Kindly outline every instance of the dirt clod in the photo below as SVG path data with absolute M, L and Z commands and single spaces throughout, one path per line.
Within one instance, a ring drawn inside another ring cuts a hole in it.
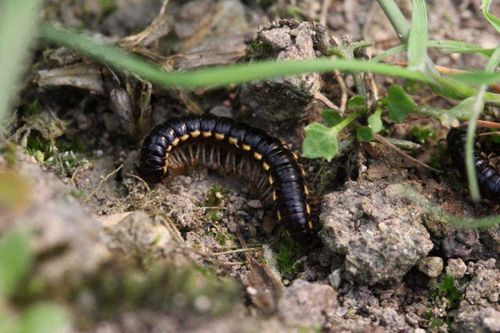
M 406 204 L 396 187 L 383 180 L 372 182 L 364 182 L 350 183 L 346 185 L 347 189 L 342 192 L 330 193 L 324 197 L 320 220 L 323 226 L 320 236 L 323 241 L 333 252 L 345 254 L 345 268 L 347 276 L 363 284 L 385 283 L 399 280 L 422 258 L 431 250 L 433 246 L 428 233 L 421 223 L 421 210 L 417 207 Z

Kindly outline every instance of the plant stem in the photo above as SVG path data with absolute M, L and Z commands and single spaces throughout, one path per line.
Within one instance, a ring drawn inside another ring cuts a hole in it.
M 408 39 L 410 31 L 410 27 L 406 19 L 395 2 L 394 0 L 377 0 L 378 3 L 391 23 L 397 34 L 402 43 L 406 43 Z
M 474 155 L 473 151 L 474 147 L 475 134 L 477 125 L 477 121 L 483 109 L 483 99 L 488 85 L 483 84 L 479 88 L 476 98 L 474 102 L 471 115 L 468 123 L 467 132 L 465 152 L 466 154 L 466 161 L 465 159 L 467 176 L 472 200 L 476 202 L 479 201 L 480 197 L 476 172 L 474 164 Z M 493 72 L 500 62 L 500 47 L 498 47 L 492 55 L 487 64 L 485 70 L 487 72 Z
M 352 122 L 362 115 L 365 111 L 361 110 L 349 114 L 349 115 L 336 125 L 333 127 L 335 128 L 339 131 L 338 132 L 349 125 Z

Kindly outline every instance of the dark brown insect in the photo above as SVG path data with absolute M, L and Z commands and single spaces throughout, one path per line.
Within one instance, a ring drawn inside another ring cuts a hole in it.
M 166 175 L 178 173 L 182 170 L 193 165 L 202 165 L 212 169 L 222 169 L 227 172 L 235 172 L 257 183 L 257 187 L 262 196 L 271 196 L 278 220 L 285 222 L 287 229 L 296 240 L 310 239 L 314 228 L 311 218 L 310 208 L 307 202 L 307 188 L 304 183 L 304 173 L 297 161 L 297 156 L 289 150 L 277 139 L 260 130 L 228 118 L 205 115 L 203 116 L 188 116 L 172 119 L 154 129 L 144 141 L 141 151 L 139 174 L 147 181 L 154 183 L 160 182 Z
M 493 201 L 500 201 L 500 172 L 495 167 L 491 165 L 489 159 L 481 154 L 477 145 L 476 144 L 474 154 L 474 163 L 476 170 L 478 183 L 481 195 Z M 466 132 L 464 129 L 454 128 L 448 132 L 447 140 L 448 150 L 455 165 L 463 176 L 466 177 L 465 162 L 465 152 Z

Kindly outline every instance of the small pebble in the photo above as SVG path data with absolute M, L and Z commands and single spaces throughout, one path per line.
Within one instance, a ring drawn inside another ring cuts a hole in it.
M 256 209 L 260 209 L 263 208 L 262 202 L 259 200 L 251 200 L 247 202 L 248 207 Z
M 417 264 L 417 268 L 423 273 L 429 277 L 434 278 L 438 277 L 441 273 L 443 270 L 443 259 L 439 257 L 427 257 L 419 260 Z
M 458 258 L 459 259 L 449 259 L 448 262 L 446 269 L 446 273 L 455 279 L 458 279 L 463 278 L 467 270 L 467 266 L 466 265 L 462 259 Z

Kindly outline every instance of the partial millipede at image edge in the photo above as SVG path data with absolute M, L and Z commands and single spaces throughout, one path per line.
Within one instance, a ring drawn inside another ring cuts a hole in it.
M 500 172 L 494 167 L 490 163 L 489 159 L 481 154 L 476 144 L 474 151 L 474 165 L 476 169 L 478 183 L 481 195 L 493 201 L 500 201 Z M 466 177 L 465 162 L 465 152 L 466 132 L 464 129 L 454 128 L 449 131 L 447 138 L 448 150 L 449 151 L 453 162 L 463 176 Z

